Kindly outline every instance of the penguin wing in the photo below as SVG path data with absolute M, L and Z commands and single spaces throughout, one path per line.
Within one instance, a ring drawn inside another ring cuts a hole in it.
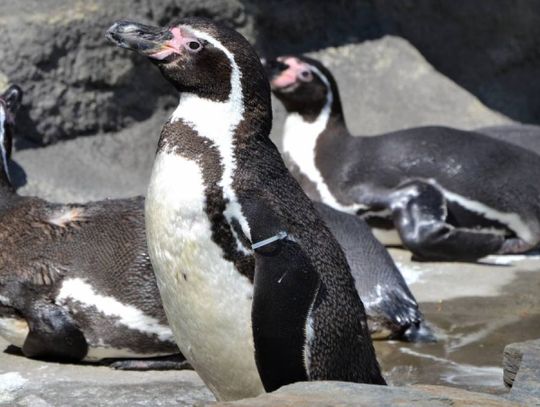
M 255 350 L 255 357 L 259 373 L 266 391 L 272 391 L 286 384 L 308 380 L 305 363 L 304 352 L 306 340 L 306 321 L 320 284 L 320 279 L 318 274 L 301 246 L 291 238 L 283 236 L 254 250 L 255 261 L 254 292 L 252 311 L 252 321 Z

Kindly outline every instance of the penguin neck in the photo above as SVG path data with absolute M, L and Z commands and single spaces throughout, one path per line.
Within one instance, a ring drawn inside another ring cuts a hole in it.
M 320 183 L 321 175 L 316 163 L 320 150 L 319 146 L 321 142 L 337 145 L 350 136 L 346 126 L 338 93 L 337 95 L 329 87 L 324 104 L 316 111 L 312 108 L 289 112 L 285 121 L 283 139 L 283 150 L 286 155 L 310 181 L 316 184 Z
M 238 67 L 232 62 L 230 94 L 225 101 L 216 101 L 190 93 L 181 94 L 179 104 L 163 130 L 158 152 L 175 153 L 197 162 L 204 174 L 208 174 L 205 181 L 207 191 L 219 191 L 225 203 L 223 213 L 228 223 L 238 222 L 246 237 L 250 239 L 250 230 L 238 199 L 236 190 L 233 184 L 238 165 L 244 161 L 242 156 L 248 149 L 242 148 L 254 142 L 270 142 L 269 135 L 271 123 L 270 89 L 257 90 L 253 84 L 245 92 L 246 80 L 242 81 Z M 239 243 L 238 247 L 243 254 L 248 254 L 249 250 Z M 221 197 L 213 195 L 217 200 Z

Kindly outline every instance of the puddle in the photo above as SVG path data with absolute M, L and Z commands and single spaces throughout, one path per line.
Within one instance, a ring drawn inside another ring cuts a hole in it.
M 375 342 L 378 357 L 388 382 L 395 385 L 418 384 L 441 384 L 490 393 L 502 393 L 506 391 L 502 379 L 502 357 L 505 344 L 540 338 L 540 256 L 490 256 L 489 263 L 483 265 L 455 263 L 414 263 L 405 258 L 403 253 L 392 253 L 401 270 L 407 270 L 405 274 L 427 320 L 431 323 L 439 339 L 438 343 L 412 344 L 394 341 L 389 342 L 379 341 Z M 498 260 L 499 257 L 511 257 L 504 260 Z

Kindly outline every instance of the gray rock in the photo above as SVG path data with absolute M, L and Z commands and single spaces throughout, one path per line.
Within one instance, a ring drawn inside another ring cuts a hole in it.
M 236 402 L 216 403 L 215 406 L 242 406 L 265 407 L 276 406 L 313 407 L 340 406 L 345 407 L 352 406 L 370 406 L 389 407 L 399 405 L 424 407 L 463 406 L 487 406 L 491 407 L 502 406 L 515 406 L 519 405 L 499 397 L 449 387 L 437 386 L 418 386 L 396 387 L 370 385 L 339 382 L 302 382 L 282 387 L 273 393 L 260 396 L 256 398 L 241 400 Z
M 2 14 L 0 18 L 0 35 L 3 39 L 0 45 L 0 71 L 8 77 L 10 81 L 20 84 L 27 93 L 20 116 L 20 131 L 28 138 L 37 142 L 48 143 L 77 136 L 117 130 L 148 118 L 156 111 L 173 105 L 176 99 L 168 83 L 139 56 L 113 46 L 106 41 L 104 32 L 116 19 L 129 18 L 166 24 L 172 19 L 188 15 L 202 15 L 226 21 L 237 27 L 245 25 L 243 9 L 239 0 L 218 0 L 192 1 L 170 0 L 142 1 L 118 0 L 114 1 L 102 0 L 73 1 L 69 0 L 22 0 L 2 3 Z
M 476 95 L 486 105 L 518 121 L 539 123 L 540 119 L 540 82 L 538 76 L 540 65 L 540 2 L 521 0 L 501 0 L 486 2 L 443 0 L 407 0 L 401 1 L 375 0 L 374 4 L 377 9 L 382 31 L 402 36 L 407 39 L 434 65 L 436 69 Z
M 211 17 L 237 28 L 264 54 L 303 52 L 379 38 L 390 32 L 405 36 L 440 69 L 499 111 L 524 120 L 538 120 L 538 82 L 531 76 L 538 71 L 537 41 L 538 19 L 537 6 L 530 2 L 503 0 L 495 6 L 463 5 L 448 0 L 440 10 L 430 2 L 394 2 L 359 0 L 320 3 L 314 8 L 309 0 L 299 0 L 285 4 L 277 0 L 262 2 L 254 0 L 158 0 L 154 1 L 104 0 L 73 1 L 69 0 L 21 0 L 3 4 L 0 25 L 1 44 L 0 75 L 19 84 L 28 92 L 20 118 L 20 132 L 35 142 L 48 143 L 78 136 L 117 131 L 149 118 L 156 112 L 170 109 L 177 102 L 174 93 L 157 71 L 136 54 L 111 46 L 104 38 L 104 30 L 116 19 L 130 18 L 164 25 L 181 16 L 195 15 Z M 364 83 L 391 68 L 395 75 L 389 83 L 376 82 L 376 93 L 371 91 L 357 93 L 358 98 L 392 99 L 401 87 L 413 89 L 394 122 L 409 118 L 408 112 L 421 105 L 426 93 L 434 94 L 431 81 L 421 81 L 424 65 L 408 70 L 417 53 L 373 54 L 374 60 L 351 59 L 347 67 L 351 71 L 358 68 Z M 458 99 L 451 103 L 434 104 L 441 99 L 434 98 L 432 109 L 439 108 L 439 116 L 458 117 L 462 109 L 452 110 Z M 482 31 L 479 21 L 487 28 L 491 23 L 506 36 L 494 35 L 492 28 Z M 384 112 L 384 104 L 378 107 L 373 103 L 376 121 Z M 404 57 L 404 67 L 400 68 L 398 57 Z M 415 110 L 412 116 L 423 115 L 422 111 Z M 373 73 L 366 72 L 368 68 L 376 69 Z M 0 87 L 7 81 L 0 78 Z M 431 123 L 438 123 L 436 116 Z
M 27 406 L 31 407 L 66 406 L 150 406 L 192 406 L 215 401 L 214 397 L 194 371 L 185 370 L 136 372 L 132 371 L 118 371 L 106 366 L 83 364 L 63 364 L 29 359 L 9 351 L 3 351 L 8 344 L 0 337 L 0 406 Z
M 203 386 L 193 386 L 187 383 L 156 382 L 152 380 L 148 383 L 113 385 L 107 385 L 81 382 L 55 383 L 44 388 L 29 388 L 24 391 L 30 394 L 14 401 L 15 405 L 38 407 L 46 407 L 50 406 L 61 407 L 82 407 L 92 405 L 121 407 L 144 406 L 150 405 L 159 407 L 178 406 L 188 406 L 199 405 L 213 399 L 211 393 Z
M 540 404 L 540 339 L 511 344 L 505 347 L 503 357 L 504 379 L 505 385 L 512 388 L 509 398 L 517 401 L 530 403 L 534 402 Z
M 161 112 L 142 122 L 113 134 L 107 133 L 90 137 L 83 137 L 40 148 L 30 148 L 15 151 L 10 170 L 19 192 L 24 195 L 35 195 L 52 201 L 71 202 L 82 202 L 107 198 L 118 198 L 145 194 L 161 128 L 167 117 L 166 112 Z

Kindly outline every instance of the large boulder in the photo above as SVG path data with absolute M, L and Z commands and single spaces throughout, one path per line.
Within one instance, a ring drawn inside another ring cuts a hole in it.
M 127 0 L 89 0 L 83 1 L 61 0 L 21 0 L 13 2 L 3 2 L 0 23 L 1 50 L 0 71 L 12 82 L 20 84 L 27 93 L 20 116 L 20 132 L 26 137 L 41 143 L 50 143 L 60 139 L 117 130 L 150 117 L 157 110 L 172 106 L 176 99 L 169 86 L 157 71 L 148 66 L 144 58 L 109 44 L 104 35 L 105 31 L 115 20 L 123 18 L 166 24 L 172 19 L 187 15 L 200 15 L 226 21 L 233 26 L 241 27 L 245 20 L 240 0 L 177 1 L 173 0 L 137 1 Z
M 339 382 L 300 382 L 280 388 L 275 392 L 254 398 L 242 400 L 236 402 L 218 403 L 214 406 L 229 407 L 239 407 L 243 406 L 258 407 L 323 407 L 334 406 L 351 407 L 372 406 L 389 407 L 398 405 L 403 406 L 432 407 L 467 406 L 490 407 L 510 407 L 519 405 L 499 397 L 454 388 L 439 386 L 421 386 L 391 387 Z
M 238 29 L 264 54 L 270 55 L 293 52 L 305 52 L 374 40 L 390 33 L 405 37 L 440 71 L 479 97 L 484 103 L 512 118 L 533 121 L 540 121 L 539 83 L 536 78 L 540 62 L 539 46 L 539 5 L 534 2 L 505 0 L 484 5 L 446 0 L 441 2 L 419 1 L 390 2 L 383 0 L 345 0 L 337 2 L 323 2 L 314 7 L 310 0 L 298 0 L 294 2 L 243 0 L 157 0 L 153 1 L 107 0 L 19 0 L 15 2 L 4 2 L 0 19 L 0 75 L 20 84 L 27 93 L 20 119 L 21 133 L 33 141 L 46 144 L 62 139 L 105 132 L 113 132 L 149 118 L 155 112 L 169 109 L 176 103 L 176 97 L 157 71 L 151 69 L 142 57 L 108 44 L 104 37 L 104 30 L 116 19 L 129 18 L 163 25 L 179 17 L 193 15 L 211 17 Z M 429 87 L 433 83 L 416 81 L 418 90 Z M 409 86 L 401 76 L 391 86 Z M 382 65 L 388 62 L 386 55 L 380 55 Z M 457 113 L 449 109 L 445 114 L 449 117 Z M 352 68 L 363 61 L 351 61 Z M 442 104 L 441 114 L 448 105 Z
M 467 1 L 443 0 L 434 1 L 430 0 L 374 0 L 382 31 L 402 36 L 410 41 L 439 71 L 476 95 L 488 106 L 516 120 L 527 122 L 540 122 L 540 82 L 538 78 L 540 70 L 540 2 L 527 0 Z

